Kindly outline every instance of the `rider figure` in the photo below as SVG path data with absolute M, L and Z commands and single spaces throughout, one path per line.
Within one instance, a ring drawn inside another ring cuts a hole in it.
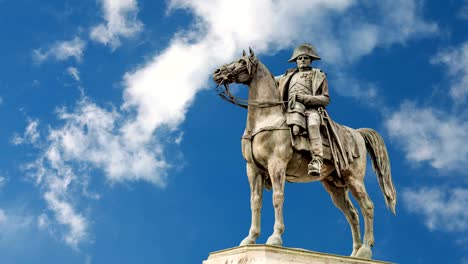
M 321 168 L 323 161 L 322 139 L 320 133 L 321 118 L 320 115 L 320 109 L 328 105 L 330 101 L 328 91 L 328 86 L 326 76 L 320 69 L 310 67 L 312 61 L 321 59 L 312 45 L 305 43 L 296 47 L 289 62 L 296 62 L 298 68 L 290 69 L 283 75 L 279 76 L 279 88 L 285 101 L 288 100 L 287 124 L 291 127 L 294 137 L 307 132 L 310 144 L 310 151 L 312 155 L 312 159 L 308 166 L 308 174 L 312 176 L 320 176 Z

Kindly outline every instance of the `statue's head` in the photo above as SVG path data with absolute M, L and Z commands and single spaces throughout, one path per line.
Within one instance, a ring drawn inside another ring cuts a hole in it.
M 258 63 L 258 60 L 251 48 L 249 48 L 249 55 L 244 50 L 242 57 L 228 64 L 223 65 L 219 68 L 214 71 L 213 75 L 213 79 L 218 85 L 222 84 L 231 83 L 239 83 L 246 84 L 252 79 L 253 71 L 255 71 Z
M 295 48 L 293 53 L 291 57 L 287 62 L 291 62 L 295 61 L 299 69 L 309 67 L 310 63 L 314 60 L 319 60 L 321 59 L 318 55 L 316 50 L 312 45 L 307 43 L 303 43 Z

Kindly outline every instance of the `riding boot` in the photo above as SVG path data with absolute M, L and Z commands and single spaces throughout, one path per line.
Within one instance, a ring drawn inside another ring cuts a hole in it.
M 323 162 L 323 158 L 318 156 L 314 156 L 312 160 L 308 165 L 308 174 L 311 176 L 315 176 L 319 177 L 321 174 L 321 169 Z
M 320 135 L 319 129 L 319 125 L 309 125 L 308 128 L 310 147 L 311 154 L 312 158 L 311 162 L 308 165 L 308 174 L 311 176 L 320 176 L 321 172 L 321 168 L 323 163 L 323 156 L 322 139 Z

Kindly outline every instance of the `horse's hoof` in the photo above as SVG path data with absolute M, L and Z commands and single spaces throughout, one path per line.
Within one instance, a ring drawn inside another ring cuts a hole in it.
M 362 245 L 364 246 L 361 246 L 354 257 L 358 258 L 367 259 L 371 259 L 372 257 L 372 252 L 371 248 L 367 245 Z
M 253 244 L 255 244 L 255 239 L 249 238 L 251 237 L 248 237 L 244 238 L 241 242 L 239 246 L 243 246 Z
M 359 249 L 360 248 L 357 248 L 353 249 L 353 250 L 350 256 L 352 257 L 356 257 L 357 253 Z
M 276 235 L 273 235 L 269 237 L 266 243 L 268 245 L 282 246 L 282 238 L 280 236 Z

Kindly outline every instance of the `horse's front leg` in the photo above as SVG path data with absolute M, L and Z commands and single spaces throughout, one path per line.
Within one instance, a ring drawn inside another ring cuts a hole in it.
M 274 160 L 269 162 L 268 169 L 270 177 L 272 182 L 273 192 L 273 204 L 275 212 L 275 218 L 274 231 L 272 235 L 267 239 L 267 244 L 271 245 L 275 245 L 282 246 L 282 235 L 284 232 L 283 209 L 284 197 L 284 190 L 286 174 L 286 163 L 280 160 Z
M 251 212 L 252 216 L 251 221 L 251 225 L 248 236 L 241 241 L 240 246 L 251 244 L 255 244 L 256 240 L 260 234 L 260 229 L 261 210 L 262 204 L 263 184 L 263 180 L 262 175 L 257 173 L 249 163 L 247 163 L 247 173 L 250 186 L 251 194 Z

